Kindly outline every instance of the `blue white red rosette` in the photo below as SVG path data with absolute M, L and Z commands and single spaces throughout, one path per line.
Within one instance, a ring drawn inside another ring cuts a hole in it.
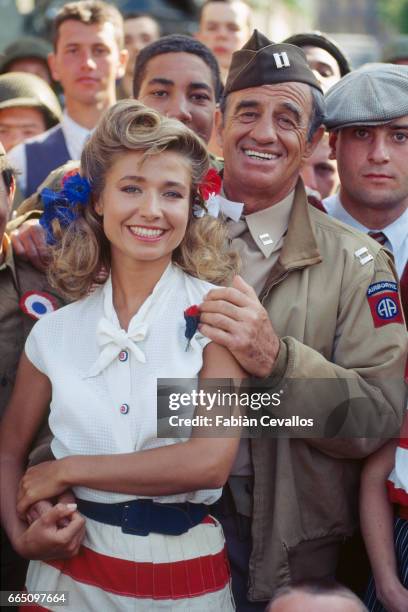
M 58 309 L 58 302 L 53 296 L 45 292 L 28 291 L 22 296 L 19 303 L 21 310 L 33 319 L 37 320 L 49 313 Z
M 187 351 L 189 347 L 191 340 L 195 334 L 197 330 L 200 320 L 200 311 L 198 305 L 192 305 L 184 311 L 184 316 L 186 323 L 185 336 L 187 340 L 186 348 L 185 350 Z

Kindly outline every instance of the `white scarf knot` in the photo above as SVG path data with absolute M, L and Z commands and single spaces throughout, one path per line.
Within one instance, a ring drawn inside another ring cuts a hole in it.
M 130 324 L 128 332 L 115 326 L 108 318 L 102 317 L 97 325 L 96 335 L 98 344 L 101 348 L 101 352 L 97 360 L 89 372 L 87 376 L 96 376 L 110 364 L 114 360 L 117 358 L 121 351 L 125 350 L 129 350 L 139 362 L 146 363 L 146 358 L 144 352 L 135 344 L 144 340 L 148 332 L 148 325 L 144 322 L 135 322 Z

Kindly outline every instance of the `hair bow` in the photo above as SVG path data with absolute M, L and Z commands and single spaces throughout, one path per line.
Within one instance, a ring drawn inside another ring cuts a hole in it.
M 52 225 L 54 220 L 58 220 L 61 227 L 68 227 L 79 215 L 78 204 L 84 206 L 88 203 L 91 190 L 90 184 L 88 180 L 77 173 L 73 174 L 69 173 L 63 177 L 62 182 L 63 188 L 59 191 L 55 191 L 45 187 L 41 192 L 41 197 L 44 204 L 44 211 L 40 219 L 41 226 L 45 229 L 47 243 L 51 245 L 56 243 Z

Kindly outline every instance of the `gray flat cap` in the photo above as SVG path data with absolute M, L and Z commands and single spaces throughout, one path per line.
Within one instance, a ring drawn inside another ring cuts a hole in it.
M 372 63 L 364 66 L 348 74 L 328 90 L 325 97 L 326 101 L 326 114 L 325 125 L 330 131 L 356 125 L 380 125 L 408 114 L 408 66 L 378 63 Z

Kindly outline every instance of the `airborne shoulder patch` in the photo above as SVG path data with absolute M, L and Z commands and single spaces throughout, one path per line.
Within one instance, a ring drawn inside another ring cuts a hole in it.
M 390 281 L 379 281 L 368 286 L 367 297 L 374 324 L 376 328 L 392 323 L 404 324 L 402 310 L 398 292 L 398 287 L 397 283 Z

